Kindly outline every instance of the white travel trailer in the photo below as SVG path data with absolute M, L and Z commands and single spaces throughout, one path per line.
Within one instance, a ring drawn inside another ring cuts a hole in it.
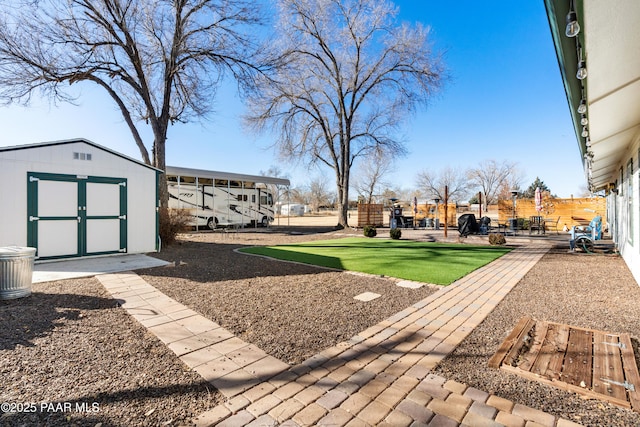
M 280 210 L 280 214 L 283 216 L 303 216 L 305 213 L 306 209 L 304 205 L 300 204 L 283 204 Z
M 289 185 L 289 180 L 277 178 L 247 175 L 224 172 L 172 167 L 168 166 L 167 171 L 167 180 L 169 195 L 169 207 L 173 209 L 180 209 L 187 210 L 192 218 L 190 225 L 197 227 L 205 227 L 212 229 L 223 227 L 267 226 L 274 220 L 274 206 L 273 194 L 266 186 L 271 185 Z

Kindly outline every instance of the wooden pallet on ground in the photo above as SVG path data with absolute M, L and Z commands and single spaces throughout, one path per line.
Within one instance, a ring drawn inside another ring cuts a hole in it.
M 578 393 L 586 397 L 604 400 L 616 405 L 640 412 L 640 379 L 629 334 L 617 334 L 538 320 L 525 316 L 520 320 L 489 361 L 489 367 L 502 369 L 528 379 L 542 382 L 561 389 Z

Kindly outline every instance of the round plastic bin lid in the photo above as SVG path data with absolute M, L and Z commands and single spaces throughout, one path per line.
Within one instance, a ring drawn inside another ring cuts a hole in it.
M 0 258 L 17 257 L 31 256 L 35 255 L 36 248 L 27 247 L 11 246 L 6 247 L 0 247 Z

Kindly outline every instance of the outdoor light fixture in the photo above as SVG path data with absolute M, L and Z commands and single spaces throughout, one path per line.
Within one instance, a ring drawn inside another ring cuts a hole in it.
M 586 137 L 586 141 L 585 143 L 586 147 L 589 147 L 587 148 L 591 147 L 591 143 L 590 138 Z
M 577 45 L 576 47 L 578 55 L 579 62 L 578 63 L 578 67 L 577 71 L 576 76 L 579 80 L 584 80 L 587 76 L 586 62 L 583 58 L 583 50 L 581 46 L 579 41 L 577 41 Z
M 588 117 L 587 119 L 586 115 L 582 114 L 581 117 L 581 122 L 580 120 L 581 125 L 585 126 L 588 125 Z
M 574 9 L 573 1 L 571 1 L 570 8 L 569 12 L 566 17 L 566 28 L 565 33 L 567 37 L 576 37 L 580 31 L 580 26 L 577 20 L 577 15 Z
M 587 77 L 587 73 L 586 64 L 584 60 L 581 60 L 578 64 L 578 69 L 576 75 L 576 76 L 579 80 L 583 80 Z
M 587 126 L 583 127 L 582 131 L 581 136 L 586 138 L 587 137 L 589 136 L 588 128 L 586 127 Z
M 583 114 L 587 112 L 587 108 L 585 99 L 583 98 L 582 98 L 578 107 L 577 110 L 578 113 Z

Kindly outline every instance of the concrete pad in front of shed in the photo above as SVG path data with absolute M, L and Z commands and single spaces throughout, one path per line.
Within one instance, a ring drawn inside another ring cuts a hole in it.
M 381 295 L 376 293 L 370 292 L 365 292 L 363 293 L 358 295 L 354 297 L 354 299 L 365 302 L 371 301 L 381 296 Z
M 127 254 L 101 257 L 85 258 L 80 258 L 50 262 L 38 263 L 34 265 L 33 271 L 32 282 L 37 283 L 59 280 L 83 277 L 91 277 L 99 274 L 126 271 L 163 266 L 169 264 L 166 261 L 142 254 Z

